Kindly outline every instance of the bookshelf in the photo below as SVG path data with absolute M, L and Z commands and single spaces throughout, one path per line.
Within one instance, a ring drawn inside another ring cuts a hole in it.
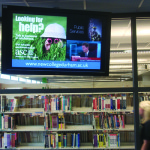
M 8 145 L 7 149 L 11 148 L 20 149 L 48 149 L 52 148 L 59 149 L 123 149 L 135 149 L 134 142 L 134 131 L 133 108 L 131 96 L 128 101 L 129 94 L 112 94 L 114 95 L 106 94 L 89 94 L 80 95 L 78 94 L 69 95 L 64 94 L 64 96 L 57 94 L 51 94 L 47 95 L 43 94 L 37 95 L 30 94 L 15 96 L 15 94 L 11 95 L 1 95 L 1 114 L 0 125 L 1 129 L 0 140 L 1 141 L 0 146 L 4 148 L 4 144 L 2 138 L 5 133 L 5 137 L 11 136 L 15 134 L 17 137 L 18 146 L 10 147 Z M 108 147 L 108 134 L 116 134 L 118 139 L 118 143 L 117 147 Z M 126 141 L 127 136 L 129 136 L 127 132 L 132 132 L 132 139 L 130 141 Z M 113 105 L 113 99 L 116 104 L 112 107 L 111 104 Z M 95 141 L 94 136 L 99 143 L 93 142 Z M 124 139 L 121 137 L 125 135 Z M 123 105 L 123 99 L 125 103 Z M 69 139 L 68 141 L 63 139 Z M 102 99 L 104 100 L 102 103 Z M 103 146 L 101 145 L 103 142 Z

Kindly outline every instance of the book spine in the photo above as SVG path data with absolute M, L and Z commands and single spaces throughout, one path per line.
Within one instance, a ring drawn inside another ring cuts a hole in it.
M 63 111 L 65 111 L 65 109 L 66 101 L 65 96 L 63 96 Z
M 117 100 L 117 109 L 120 110 L 120 97 L 118 97 Z
M 4 133 L 4 148 L 7 148 L 7 133 Z
M 4 146 L 4 136 L 2 136 L 2 148 L 6 148 Z
M 58 110 L 57 103 L 58 105 L 57 101 L 58 101 L 56 97 L 55 99 L 56 103 L 56 110 Z
M 58 124 L 60 130 L 61 128 L 61 116 L 58 116 Z
M 113 99 L 113 110 L 116 110 L 116 101 L 114 96 Z
M 4 117 L 5 129 L 8 129 L 8 115 L 4 115 Z
M 99 97 L 98 101 L 99 99 L 99 110 L 101 110 L 101 97 Z
M 116 96 L 115 99 L 115 110 L 118 110 L 118 106 L 117 101 L 118 103 Z
M 60 110 L 59 105 L 60 100 L 57 96 L 57 110 Z
M 46 130 L 48 130 L 48 115 L 45 116 L 46 126 Z
M 63 139 L 64 141 L 63 144 L 64 142 L 64 147 L 67 147 L 67 140 L 66 135 L 67 134 L 63 135 Z
M 113 99 L 111 97 L 110 102 L 110 109 L 113 110 Z
M 13 117 L 8 117 L 8 129 L 11 129 L 11 118 Z
M 61 134 L 58 134 L 58 148 L 61 148 Z
M 95 98 L 95 109 L 97 112 L 98 105 L 97 98 Z
M 102 96 L 102 102 L 101 107 L 102 105 L 102 110 L 104 110 L 104 98 Z
M 126 95 L 123 95 L 123 109 L 126 109 Z
M 80 133 L 78 133 L 78 149 L 80 146 Z
M 72 108 L 72 96 L 70 96 L 70 104 L 69 109 L 71 112 Z

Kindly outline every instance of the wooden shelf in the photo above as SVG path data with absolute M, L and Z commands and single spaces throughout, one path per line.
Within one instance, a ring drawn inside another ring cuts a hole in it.
M 104 129 L 106 128 L 100 129 L 92 129 L 95 130 L 102 130 L 102 131 L 106 130 L 110 130 L 114 131 L 112 130 L 123 131 L 134 131 L 134 125 L 125 125 L 125 128 L 121 128 L 115 129 L 117 128 L 111 129 L 112 128 L 108 129 Z
M 8 113 L 6 114 L 11 113 L 44 113 L 44 108 L 20 108 L 18 111 L 14 112 L 6 111 L 8 112 L 1 112 L 4 113 Z
M 50 112 L 51 111 L 47 112 L 44 113 L 48 113 L 63 113 L 61 112 L 69 113 L 73 113 L 80 112 L 78 113 L 87 112 L 108 112 L 109 113 L 114 112 L 112 113 L 119 112 L 133 112 L 133 107 L 127 107 L 127 109 L 113 110 L 98 110 L 96 111 L 91 108 L 93 107 L 72 107 L 72 110 L 71 111 L 67 110 L 67 111 L 58 110 Z
M 18 131 L 24 131 L 22 132 L 29 131 L 45 131 L 44 128 L 44 126 L 42 125 L 25 125 L 27 126 L 24 125 L 22 126 L 16 126 L 16 129 L 12 130 L 7 129 L 9 130 L 4 129 L 1 131 L 8 131 L 6 132 L 15 131 L 13 132 Z
M 64 129 L 56 129 L 46 130 L 49 131 L 93 131 L 93 126 L 91 125 L 66 125 L 66 128 Z
M 113 131 L 113 130 L 117 131 L 115 130 L 120 131 L 134 131 L 134 125 L 125 125 L 125 128 L 113 129 L 103 129 L 105 128 L 101 129 L 93 129 L 93 126 L 91 125 L 66 125 L 66 128 L 64 129 L 51 129 L 46 131 L 92 131 L 97 130 L 95 131 L 99 130 L 100 131 L 109 130 Z

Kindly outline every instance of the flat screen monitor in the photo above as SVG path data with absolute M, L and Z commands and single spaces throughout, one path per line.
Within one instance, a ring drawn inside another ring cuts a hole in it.
M 67 75 L 108 76 L 109 74 L 110 43 L 111 13 L 73 10 L 67 10 L 51 8 L 39 8 L 29 7 L 9 6 L 3 5 L 2 10 L 2 73 L 7 74 L 49 75 Z

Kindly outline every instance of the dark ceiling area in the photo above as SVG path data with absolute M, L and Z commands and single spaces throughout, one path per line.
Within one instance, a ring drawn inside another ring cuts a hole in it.
M 2 5 L 13 5 L 20 6 L 35 7 L 39 7 L 54 8 L 55 7 L 63 9 L 68 9 L 83 10 L 100 11 L 116 13 L 121 13 L 140 12 L 149 12 L 150 5 L 150 1 L 148 0 L 0 0 L 0 4 L 1 6 L 0 8 L 2 8 Z M 0 10 L 0 17 L 2 16 L 2 12 Z

